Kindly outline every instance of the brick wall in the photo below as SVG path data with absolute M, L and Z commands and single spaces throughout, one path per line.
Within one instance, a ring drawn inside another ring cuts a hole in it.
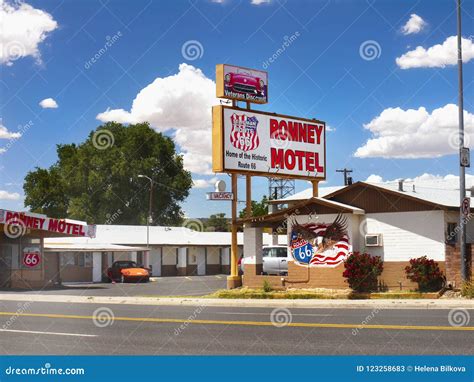
M 262 288 L 264 278 L 276 289 L 281 288 L 317 288 L 340 289 L 345 289 L 349 287 L 346 279 L 342 276 L 344 269 L 343 263 L 334 268 L 312 267 L 301 266 L 294 263 L 294 261 L 288 261 L 288 276 L 285 277 L 285 282 L 281 283 L 282 276 L 266 276 L 260 275 L 261 271 L 257 272 L 257 265 L 246 264 L 243 280 L 243 285 L 252 288 Z M 384 262 L 384 269 L 378 280 L 390 290 L 415 290 L 418 285 L 407 279 L 404 269 L 410 263 L 406 262 Z M 438 262 L 442 272 L 446 271 L 444 262 Z
M 460 288 L 462 284 L 461 275 L 461 263 L 460 250 L 459 245 L 446 244 L 446 259 L 445 263 L 446 275 L 446 279 L 448 282 L 453 281 L 455 282 L 455 287 Z M 469 274 L 472 278 L 472 271 L 474 263 L 474 258 L 473 254 L 474 250 L 474 246 L 467 243 L 466 250 L 468 257 L 468 264 L 470 264 Z

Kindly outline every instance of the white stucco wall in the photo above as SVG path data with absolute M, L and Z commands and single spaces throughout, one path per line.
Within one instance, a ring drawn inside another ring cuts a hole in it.
M 407 261 L 412 258 L 425 255 L 437 261 L 444 261 L 445 257 L 445 212 L 440 210 L 438 211 L 432 211 L 381 213 L 370 213 L 361 218 L 362 234 L 365 230 L 367 234 L 382 234 L 383 246 L 379 247 L 369 247 L 365 248 L 366 251 L 371 254 L 381 256 L 384 261 Z M 364 250 L 364 244 L 363 238 L 361 234 L 361 246 L 360 250 Z

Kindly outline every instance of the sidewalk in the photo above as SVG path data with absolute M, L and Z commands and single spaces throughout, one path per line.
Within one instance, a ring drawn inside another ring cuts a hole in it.
M 422 299 L 418 300 L 388 299 L 364 300 L 321 300 L 317 299 L 293 300 L 231 299 L 201 298 L 185 297 L 144 297 L 80 296 L 58 295 L 45 295 L 16 293 L 10 294 L 0 294 L 0 301 L 48 302 L 53 303 L 77 303 L 143 305 L 178 306 L 210 306 L 275 308 L 279 307 L 294 308 L 350 308 L 359 309 L 363 308 L 408 309 L 448 309 L 457 308 L 474 309 L 474 300 L 462 299 Z

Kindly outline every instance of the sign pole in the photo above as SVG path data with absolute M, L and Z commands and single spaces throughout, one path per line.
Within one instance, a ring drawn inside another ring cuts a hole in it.
M 464 130 L 463 107 L 463 81 L 462 58 L 461 22 L 461 0 L 457 0 L 457 37 L 458 59 L 457 58 L 458 66 L 458 84 L 459 88 L 458 99 L 458 109 L 459 131 L 459 147 L 460 163 L 461 161 L 461 154 L 464 148 Z M 461 204 L 460 213 L 460 236 L 459 240 L 460 250 L 461 278 L 463 282 L 468 281 L 468 276 L 466 252 L 466 220 L 463 215 L 463 208 L 462 204 L 466 195 L 465 184 L 465 168 L 461 162 L 460 164 L 460 200 Z
M 251 217 L 252 215 L 252 205 L 251 201 L 252 201 L 251 182 L 251 175 L 246 175 L 246 217 Z
M 232 214 L 231 237 L 231 270 L 230 275 L 227 279 L 227 288 L 232 289 L 241 286 L 241 280 L 238 274 L 238 253 L 237 230 L 237 226 L 236 222 L 237 218 L 237 174 L 231 174 L 231 187 L 234 198 L 232 199 L 231 216 Z

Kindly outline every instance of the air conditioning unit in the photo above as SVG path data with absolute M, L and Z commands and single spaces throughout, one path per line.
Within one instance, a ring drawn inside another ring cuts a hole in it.
M 370 247 L 374 247 L 381 246 L 383 245 L 382 234 L 366 234 L 365 237 L 365 246 Z

